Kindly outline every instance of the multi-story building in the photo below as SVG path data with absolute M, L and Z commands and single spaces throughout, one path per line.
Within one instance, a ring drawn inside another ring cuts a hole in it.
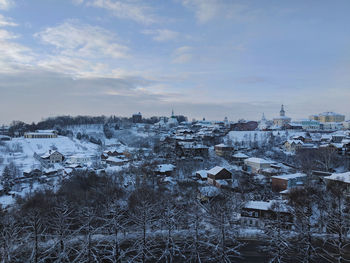
M 318 121 L 322 123 L 333 122 L 341 122 L 345 121 L 345 116 L 337 113 L 331 112 L 324 112 L 317 115 L 313 115 L 309 116 L 309 119 L 312 120 Z
M 58 136 L 56 131 L 52 130 L 38 130 L 35 132 L 28 132 L 24 134 L 24 138 L 31 139 L 40 139 L 53 138 L 57 138 Z
M 299 124 L 301 125 L 303 130 L 310 131 L 317 131 L 321 129 L 321 125 L 319 121 L 318 120 L 310 119 L 301 119 L 303 120 L 294 121 L 294 123 Z

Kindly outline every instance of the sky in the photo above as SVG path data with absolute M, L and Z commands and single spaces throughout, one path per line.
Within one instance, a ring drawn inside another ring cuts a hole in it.
M 13 120 L 35 122 L 47 117 L 62 115 L 103 115 L 130 116 L 137 111 L 146 116 L 169 116 L 173 108 L 175 113 L 198 119 L 222 120 L 226 117 L 233 121 L 243 118 L 249 120 L 260 120 L 263 112 L 268 119 L 278 116 L 281 104 L 285 104 L 286 114 L 294 119 L 306 118 L 310 115 L 326 111 L 334 111 L 350 117 L 350 0 L 295 0 L 291 1 L 271 0 L 0 0 L 0 123 L 9 123 Z

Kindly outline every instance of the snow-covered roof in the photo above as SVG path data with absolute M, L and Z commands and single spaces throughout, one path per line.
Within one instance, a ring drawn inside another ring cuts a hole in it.
M 218 166 L 217 166 L 213 168 L 208 171 L 209 174 L 215 175 L 222 171 L 224 168 L 225 170 L 225 168 Z
M 290 144 L 294 144 L 292 143 L 297 144 L 303 145 L 303 142 L 300 140 L 288 140 L 286 141 Z
M 335 173 L 330 176 L 329 176 L 323 177 L 328 180 L 339 181 L 344 182 L 350 184 L 350 172 L 345 172 L 347 173 Z
M 214 146 L 216 147 L 233 147 L 222 143 L 220 144 Z
M 343 116 L 343 115 L 333 112 L 324 112 L 322 113 L 321 113 L 317 116 Z
M 111 156 L 110 156 L 105 160 L 115 162 L 123 162 L 126 161 L 117 157 Z
M 175 168 L 175 166 L 171 164 L 161 164 L 157 166 L 157 171 L 160 172 L 169 172 L 174 170 Z
M 238 152 L 239 153 L 234 154 L 233 157 L 238 158 L 248 158 L 250 157 L 246 155 L 246 154 Z
M 207 175 L 208 171 L 206 170 L 202 170 L 198 171 L 195 173 L 200 175 L 200 177 L 205 178 L 207 178 Z
M 41 158 L 45 159 L 50 157 L 51 155 L 55 153 L 59 153 L 60 154 L 58 151 L 54 150 L 50 150 L 48 151 L 42 155 L 41 154 Z
M 293 174 L 287 174 L 275 176 L 272 176 L 272 178 L 281 179 L 286 180 L 293 179 L 301 177 L 306 177 L 306 174 L 300 173 L 297 173 Z
M 285 202 L 276 200 L 272 200 L 268 201 L 249 201 L 249 202 L 245 204 L 244 208 L 250 209 L 263 210 L 267 211 L 271 210 L 278 210 L 276 209 L 271 209 L 271 206 L 275 204 L 278 205 L 279 205 L 280 211 L 287 212 L 288 210 L 288 209 Z
M 51 132 L 27 132 L 24 134 L 29 135 L 52 135 L 55 133 Z
M 174 178 L 170 177 L 165 177 L 163 181 L 164 182 L 166 182 L 172 184 L 176 184 L 176 180 Z
M 48 133 L 53 134 L 51 133 L 55 133 L 58 131 L 52 130 L 36 130 L 36 133 Z
M 247 159 L 244 161 L 249 162 L 255 163 L 266 164 L 271 164 L 272 162 L 266 160 L 261 158 L 252 157 Z
M 228 182 L 225 180 L 217 180 L 215 181 L 221 185 L 228 185 Z

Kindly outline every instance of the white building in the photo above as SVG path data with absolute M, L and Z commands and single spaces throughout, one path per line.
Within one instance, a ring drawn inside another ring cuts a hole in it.
M 267 169 L 271 167 L 272 162 L 268 161 L 264 159 L 252 157 L 244 160 L 244 163 L 246 167 L 248 172 L 256 173 L 263 169 Z
M 291 122 L 291 118 L 286 116 L 285 115 L 284 105 L 283 104 L 281 105 L 280 116 L 278 117 L 273 119 L 273 121 L 274 125 L 278 127 L 282 127 L 290 123 Z

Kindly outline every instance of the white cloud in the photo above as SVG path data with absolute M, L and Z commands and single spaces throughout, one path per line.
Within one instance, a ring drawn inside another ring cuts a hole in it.
M 173 53 L 174 59 L 171 61 L 174 63 L 181 64 L 189 62 L 191 59 L 192 61 L 193 56 L 192 52 L 193 48 L 188 46 L 184 46 L 177 48 Z
M 6 72 L 15 71 L 19 68 L 24 66 L 28 66 L 28 63 L 32 62 L 34 58 L 32 52 L 29 48 L 17 43 L 12 40 L 18 38 L 18 36 L 6 30 L 0 29 L 0 72 Z
M 11 7 L 13 6 L 13 1 L 11 0 L 0 0 L 0 10 L 7 10 Z
M 182 0 L 182 4 L 194 12 L 196 18 L 199 23 L 205 23 L 215 18 L 219 17 L 235 19 L 243 20 L 251 16 L 251 15 L 246 5 L 231 1 L 217 0 Z
M 16 26 L 19 25 L 13 22 L 7 18 L 6 18 L 2 15 L 0 13 L 0 27 L 12 26 Z
M 147 30 L 143 31 L 144 34 L 153 36 L 153 40 L 160 42 L 164 42 L 178 39 L 180 34 L 178 32 L 166 29 L 158 29 L 156 30 Z
M 111 32 L 99 27 L 80 23 L 76 21 L 70 20 L 56 27 L 51 27 L 47 28 L 43 31 L 34 35 L 44 43 L 54 46 L 59 55 L 70 57 L 87 58 L 101 58 L 105 57 L 120 58 L 126 58 L 128 50 L 126 46 L 117 43 L 118 41 L 117 37 Z
M 127 19 L 135 21 L 139 23 L 145 24 L 149 24 L 154 23 L 156 19 L 152 13 L 152 8 L 148 5 L 145 4 L 145 1 L 135 0 L 91 0 L 88 5 L 96 7 L 105 9 L 112 12 L 113 16 L 123 19 Z

